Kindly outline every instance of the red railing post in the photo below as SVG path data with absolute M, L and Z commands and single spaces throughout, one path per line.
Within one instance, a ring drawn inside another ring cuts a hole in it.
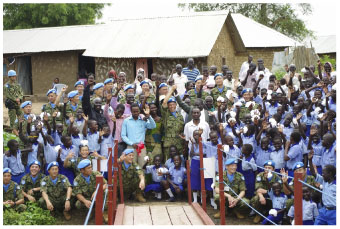
M 113 225 L 113 207 L 112 203 L 113 199 L 113 196 L 112 191 L 113 193 L 112 184 L 112 148 L 109 148 L 108 151 L 109 156 L 108 161 L 108 225 Z
M 123 189 L 122 174 L 122 167 L 120 163 L 119 166 L 119 171 L 118 169 L 119 176 L 119 180 L 120 194 L 121 204 L 124 204 L 124 196 Z
M 220 144 L 218 144 L 218 156 L 219 178 L 219 187 L 220 205 L 220 223 L 221 225 L 225 225 L 225 200 L 224 191 L 223 174 L 223 161 L 222 150 L 222 145 Z
M 101 172 L 101 162 L 100 158 L 97 158 L 97 171 L 100 172 Z
M 200 136 L 199 140 L 199 144 L 200 160 L 200 168 L 201 186 L 201 193 L 202 203 L 202 207 L 205 212 L 207 211 L 206 206 L 206 195 L 205 184 L 204 175 L 203 154 L 203 150 L 202 139 Z
M 103 200 L 103 176 L 101 175 L 97 175 L 96 178 L 96 187 L 97 187 L 99 183 L 99 186 L 96 197 L 95 204 L 95 224 L 98 225 L 103 225 L 103 216 L 102 212 Z
M 302 196 L 303 198 L 302 188 L 303 184 L 298 180 L 302 180 L 303 174 L 294 172 L 294 217 L 295 225 L 303 225 L 303 221 L 302 202 Z
M 112 209 L 113 207 L 112 220 L 112 225 L 114 221 L 115 220 L 117 204 L 117 186 L 118 162 L 118 140 L 115 140 L 114 153 L 114 157 L 113 155 L 114 160 L 114 164 L 113 183 L 113 193 L 111 197 L 113 197 L 113 202 Z M 111 225 L 110 223 L 109 225 Z
M 188 197 L 188 201 L 191 206 L 192 203 L 192 199 L 191 188 L 191 184 L 190 169 L 190 164 L 189 160 L 186 161 L 187 173 L 187 185 Z

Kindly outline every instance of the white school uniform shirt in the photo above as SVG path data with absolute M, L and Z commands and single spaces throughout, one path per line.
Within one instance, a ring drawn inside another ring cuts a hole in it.
M 242 63 L 239 74 L 239 78 L 240 78 L 243 72 L 248 70 L 249 69 L 249 65 L 248 61 L 246 61 Z
M 78 134 L 78 137 L 73 137 L 75 136 L 71 135 L 72 144 L 74 147 L 74 152 L 77 158 L 79 154 L 79 147 L 82 140 L 84 140 L 84 136 L 82 134 Z
M 258 87 L 260 87 L 260 89 L 266 88 L 267 90 L 269 83 L 269 78 L 271 74 L 271 73 L 266 67 L 263 71 L 264 73 L 264 77 L 259 83 Z M 260 75 L 259 76 L 259 72 L 257 68 L 255 71 L 256 75 L 256 81 L 258 80 Z
M 202 135 L 201 135 L 203 143 L 204 142 L 208 140 L 210 132 L 209 124 L 205 121 L 204 122 L 200 121 L 200 123 L 196 126 L 193 122 L 193 120 L 192 120 L 186 124 L 185 125 L 184 130 L 184 134 L 187 142 L 188 140 L 189 142 L 189 148 L 191 145 L 191 141 L 189 140 L 193 138 L 193 133 L 195 130 L 199 130 L 200 127 L 203 131 Z
M 107 137 L 102 136 L 102 141 L 100 145 L 100 155 L 105 157 L 108 158 L 109 154 L 108 149 L 111 148 L 112 148 L 112 159 L 114 155 L 113 152 L 114 154 L 114 148 L 113 150 L 114 144 L 114 139 L 111 134 Z
M 44 155 L 46 163 L 48 164 L 52 162 L 57 160 L 58 153 L 55 148 L 55 147 L 50 144 L 49 145 L 48 141 L 46 145 L 44 145 Z
M 302 202 L 303 200 L 302 214 L 303 212 L 303 221 L 308 220 L 314 220 L 319 214 L 318 207 L 317 209 L 317 204 L 311 200 L 309 201 L 307 201 L 303 199 Z M 294 218 L 294 206 L 291 206 L 291 207 L 288 213 L 288 216 Z

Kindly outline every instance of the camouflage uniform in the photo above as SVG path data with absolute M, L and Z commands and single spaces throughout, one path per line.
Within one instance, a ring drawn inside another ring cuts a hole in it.
M 56 185 L 54 185 L 49 176 L 44 177 L 41 181 L 41 192 L 45 192 L 47 194 L 50 201 L 54 207 L 55 210 L 64 210 L 66 198 L 67 190 L 71 185 L 67 177 L 63 175 L 59 174 L 58 173 Z M 39 200 L 39 204 L 41 208 L 47 209 L 47 206 L 45 201 L 43 197 L 42 196 Z
M 21 183 L 20 185 L 22 190 L 27 193 L 30 190 L 34 188 L 39 188 L 40 186 L 41 180 L 46 176 L 42 173 L 39 173 L 37 176 L 36 182 L 34 184 L 32 179 L 30 175 L 31 174 L 27 174 L 21 179 Z M 42 196 L 40 191 L 34 191 L 32 196 L 38 201 Z M 25 202 L 26 201 L 29 199 L 25 198 Z
M 191 103 L 191 105 L 194 105 L 195 100 L 196 100 L 198 92 L 197 94 L 195 90 L 196 89 L 192 89 L 187 92 L 187 93 L 189 96 Z M 201 89 L 202 91 L 201 99 L 204 101 L 207 96 L 209 96 L 209 93 L 206 92 Z
M 73 171 L 76 177 L 77 176 L 80 174 L 80 170 L 78 169 L 78 165 L 80 162 L 81 161 L 85 159 L 89 159 L 92 162 L 93 159 L 97 159 L 94 156 L 90 155 L 86 158 L 82 158 L 80 155 L 77 159 L 73 159 L 69 160 L 70 165 L 65 167 L 66 168 L 72 168 Z
M 49 123 L 52 127 L 52 123 L 53 121 L 52 116 L 54 112 L 60 112 L 60 116 L 58 117 L 56 117 L 56 123 L 62 123 L 63 119 L 63 110 L 64 104 L 59 105 L 55 105 L 54 108 L 52 107 L 51 103 L 47 103 L 42 106 L 42 112 L 46 112 L 46 113 L 50 114 Z
M 219 91 L 217 87 L 213 88 L 210 93 L 213 99 L 214 103 L 214 107 L 217 107 L 217 98 L 221 96 L 222 97 L 226 99 L 227 99 L 226 94 L 228 90 L 227 87 L 224 86 L 222 92 Z
M 154 103 L 156 100 L 156 98 L 154 94 L 150 94 L 146 101 L 146 103 L 151 104 L 149 103 Z M 140 95 L 139 95 L 135 97 L 135 103 L 142 104 L 143 101 L 140 101 Z
M 238 195 L 241 191 L 246 191 L 245 179 L 243 175 L 241 173 L 237 172 L 234 173 L 234 177 L 233 182 L 230 182 L 227 176 L 227 172 L 223 172 L 223 179 L 226 184 L 231 188 L 228 188 L 225 184 L 224 188 L 224 192 L 230 195 L 235 198 L 237 198 L 237 197 L 234 193 L 234 192 Z M 239 213 L 244 215 L 249 213 L 249 207 L 241 200 L 239 200 L 237 204 L 233 209 L 237 210 Z M 220 194 L 215 194 L 214 198 L 217 205 L 219 206 L 220 202 Z M 219 187 L 219 181 L 218 178 L 215 182 L 215 187 Z M 229 206 L 227 198 L 225 198 L 225 202 L 227 210 L 229 207 L 227 206 Z M 243 200 L 249 204 L 249 200 L 246 198 L 242 198 Z M 234 189 L 233 193 L 230 189 Z
M 152 153 L 147 155 L 150 157 L 150 163 L 152 163 L 154 156 L 159 155 L 157 154 L 162 154 L 162 148 L 161 144 L 162 134 L 162 124 L 163 122 L 161 118 L 157 123 L 155 120 L 156 126 L 156 128 L 147 130 L 145 136 L 145 145 L 147 153 L 151 152 Z
M 240 107 L 240 111 L 239 118 L 242 122 L 245 115 L 246 114 L 250 114 L 251 109 L 250 111 L 249 108 L 245 107 L 245 104 L 244 104 Z M 259 106 L 256 102 L 255 105 L 252 109 L 252 110 L 257 109 L 258 109 L 258 105 Z
M 127 170 L 124 163 L 121 164 L 122 172 L 123 188 L 124 198 L 129 198 L 132 193 L 136 192 L 136 194 L 142 194 L 142 191 L 139 187 L 140 180 L 139 175 L 144 174 L 142 170 L 137 163 L 133 162 Z M 119 175 L 117 181 L 118 186 L 117 190 L 119 190 Z
M 259 198 L 259 197 L 256 193 L 256 191 L 260 188 L 264 189 L 268 191 L 271 189 L 271 185 L 276 182 L 278 182 L 282 184 L 282 181 L 280 176 L 274 173 L 272 173 L 273 177 L 272 178 L 268 183 L 269 183 L 269 187 L 268 187 L 266 179 L 264 176 L 264 172 L 260 172 L 256 177 L 255 188 L 255 195 L 251 200 L 250 202 L 253 207 L 258 210 L 265 210 L 262 208 L 266 208 L 260 203 Z M 268 202 L 268 206 L 272 207 L 270 206 Z M 269 200 L 268 198 L 265 199 Z M 267 204 L 266 205 L 267 207 Z
M 184 141 L 179 136 L 179 134 L 183 134 L 184 128 L 184 120 L 182 115 L 177 111 L 176 112 L 176 117 L 173 116 L 170 112 L 168 108 L 163 108 L 165 107 L 161 106 L 161 110 L 163 122 L 163 138 L 162 136 L 163 143 L 163 147 L 164 161 L 166 161 L 169 157 L 169 149 L 171 145 L 175 145 L 177 147 L 178 151 L 178 152 L 182 152 Z
M 316 187 L 314 188 L 318 188 L 316 186 L 316 182 L 314 176 L 308 175 L 307 176 L 304 182 L 310 185 Z M 291 198 L 286 201 L 286 209 L 288 212 L 290 208 L 294 203 L 294 198 Z M 294 180 L 293 178 L 289 184 L 290 188 L 294 191 Z M 295 193 L 290 194 L 292 195 Z
M 96 182 L 96 175 L 101 175 L 101 173 L 97 171 L 93 171 L 91 175 L 90 176 L 90 183 L 87 183 L 85 179 L 83 178 L 81 174 L 77 175 L 73 182 L 74 186 L 73 190 L 72 191 L 72 195 L 76 197 L 77 194 L 81 194 L 85 197 L 84 198 L 91 201 L 91 198 L 97 187 Z M 87 209 L 87 208 L 84 204 L 84 203 L 77 199 L 75 205 L 76 208 L 79 209 Z M 104 183 L 106 184 L 107 182 L 104 178 Z
M 11 101 L 13 107 L 9 108 L 8 109 L 8 113 L 10 120 L 10 127 L 13 128 L 15 123 L 16 117 L 17 116 L 21 115 L 22 112 L 21 109 L 16 100 L 18 98 L 19 98 L 21 102 L 23 99 L 23 91 L 21 86 L 17 83 L 16 82 L 12 84 L 9 82 L 4 85 L 4 89 L 3 91 L 4 97 L 5 97 Z
M 76 110 L 73 110 L 71 106 L 71 102 L 68 102 L 65 109 L 66 109 L 66 116 L 70 116 L 71 113 L 73 116 L 74 117 L 76 117 L 77 109 L 82 108 L 82 105 L 80 101 L 78 104 Z
M 10 181 L 10 185 L 7 191 L 3 190 L 3 202 L 6 202 L 7 200 L 11 200 L 14 202 L 15 202 L 21 199 L 25 199 L 24 198 L 21 187 L 16 182 L 12 181 Z M 14 207 L 15 210 L 21 212 L 26 210 L 26 205 L 22 204 L 19 204 Z M 4 206 L 4 211 L 7 207 Z

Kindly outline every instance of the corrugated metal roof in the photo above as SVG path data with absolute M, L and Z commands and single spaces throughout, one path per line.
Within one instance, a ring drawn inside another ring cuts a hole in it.
M 319 54 L 330 53 L 336 53 L 336 35 L 330 35 L 328 36 L 318 36 L 316 40 L 312 41 L 312 45 L 315 49 L 315 52 Z
M 249 48 L 264 47 L 287 47 L 294 46 L 299 44 L 298 42 L 276 31 L 257 22 L 246 17 L 241 14 L 231 14 L 233 20 L 238 30 L 245 47 Z
M 152 18 L 115 20 L 107 24 L 56 27 L 20 30 L 11 30 L 3 31 L 4 37 L 4 54 L 47 52 L 73 50 L 86 50 L 82 55 L 86 56 L 116 58 L 172 58 L 205 57 L 209 55 L 224 24 L 229 13 L 225 12 L 201 12 L 198 14 L 183 16 L 176 16 Z M 277 32 L 251 20 L 239 14 L 231 14 L 245 47 L 285 47 L 295 45 L 295 41 Z

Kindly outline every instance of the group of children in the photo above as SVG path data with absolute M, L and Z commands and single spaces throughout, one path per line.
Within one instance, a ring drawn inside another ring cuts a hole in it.
M 65 175 L 72 185 L 74 177 L 78 174 L 77 165 L 84 159 L 107 159 L 109 155 L 108 149 L 114 147 L 114 141 L 118 140 L 119 157 L 129 145 L 140 155 L 140 150 L 145 147 L 148 151 L 143 164 L 138 163 L 150 178 L 144 192 L 154 192 L 155 200 L 161 200 L 163 191 L 168 195 L 171 202 L 183 197 L 187 186 L 187 170 L 190 169 L 190 179 L 194 202 L 198 202 L 201 186 L 200 169 L 200 150 L 199 139 L 202 139 L 203 158 L 215 158 L 215 174 L 211 174 L 215 179 L 219 176 L 217 148 L 221 143 L 223 154 L 223 167 L 225 182 L 234 185 L 236 177 L 241 178 L 240 183 L 244 182 L 244 187 L 239 186 L 237 195 L 228 194 L 231 190 L 225 191 L 227 198 L 238 201 L 228 207 L 237 207 L 236 203 L 247 202 L 255 209 L 260 206 L 268 216 L 262 223 L 280 222 L 285 215 L 294 218 L 294 206 L 287 204 L 293 197 L 291 178 L 298 169 L 303 168 L 307 184 L 315 176 L 312 186 L 322 191 L 322 197 L 318 196 L 318 192 L 306 186 L 303 187 L 303 214 L 304 224 L 318 224 L 334 222 L 335 203 L 326 193 L 335 194 L 336 138 L 336 81 L 335 72 L 331 72 L 330 63 L 324 64 L 324 73 L 319 62 L 318 67 L 319 75 L 315 75 L 315 69 L 306 67 L 303 77 L 296 73 L 295 65 L 291 65 L 285 77 L 279 80 L 264 67 L 263 60 L 259 58 L 257 66 L 252 62 L 239 80 L 233 79 L 232 72 L 224 67 L 223 73 L 216 73 L 217 67 L 204 68 L 202 74 L 194 67 L 196 74 L 194 82 L 188 80 L 181 66 L 177 65 L 169 79 L 163 75 L 153 74 L 150 81 L 144 74 L 143 68 L 138 70 L 135 84 L 126 84 L 126 75 L 122 72 L 105 80 L 104 83 L 95 83 L 86 86 L 83 80 L 75 83 L 75 90 L 68 93 L 63 104 L 58 102 L 68 87 L 63 88 L 58 95 L 54 88 L 47 91 L 48 102 L 40 115 L 31 114 L 32 103 L 27 101 L 20 104 L 24 115 L 17 118 L 15 130 L 21 141 L 12 140 L 8 142 L 9 151 L 4 153 L 4 168 L 10 168 L 13 181 L 20 185 L 22 177 L 29 172 L 29 166 L 32 161 L 39 160 L 43 169 L 54 160 L 60 163 L 60 173 Z M 141 112 L 136 119 L 146 121 L 150 115 L 157 126 L 146 130 L 144 142 L 130 144 L 126 139 L 124 123 L 133 115 L 132 109 L 135 105 L 139 107 Z M 205 186 L 211 206 L 217 209 L 219 204 L 214 178 L 205 178 Z M 241 218 L 245 216 L 237 211 L 236 217 Z M 186 168 L 186 160 L 190 160 L 190 168 Z M 329 220 L 322 219 L 318 214 L 327 216 Z M 227 167 L 236 164 L 235 171 Z M 250 216 L 256 213 L 249 208 Z M 259 222 L 257 214 L 253 222 Z

